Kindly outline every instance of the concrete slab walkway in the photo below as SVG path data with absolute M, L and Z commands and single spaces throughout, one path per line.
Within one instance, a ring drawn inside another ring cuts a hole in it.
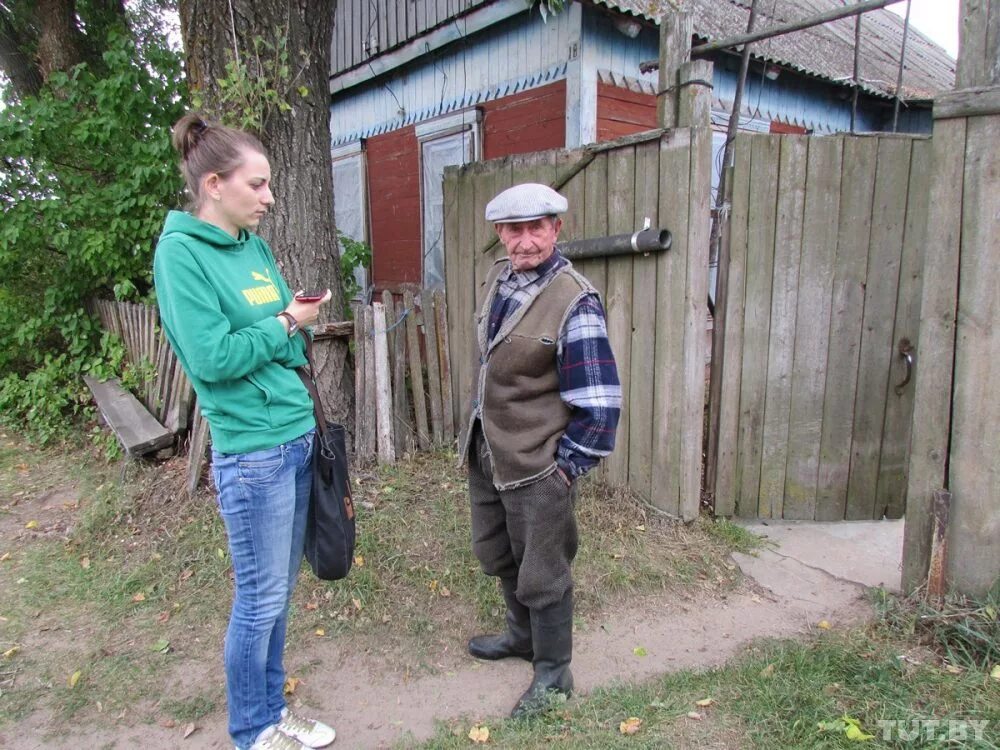
M 900 519 L 878 521 L 816 522 L 773 520 L 765 521 L 757 520 L 740 523 L 744 528 L 777 544 L 759 555 L 755 561 L 742 560 L 741 569 L 765 585 L 765 580 L 778 573 L 803 574 L 802 567 L 824 572 L 836 578 L 869 587 L 882 587 L 894 592 L 900 591 L 904 520 Z

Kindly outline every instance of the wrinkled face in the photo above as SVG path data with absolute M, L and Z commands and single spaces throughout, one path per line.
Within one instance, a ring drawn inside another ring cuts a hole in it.
M 270 189 L 271 170 L 266 156 L 252 149 L 243 149 L 243 162 L 226 177 L 213 173 L 205 177 L 203 196 L 206 197 L 198 216 L 216 224 L 234 236 L 242 229 L 255 229 L 268 209 L 275 202 Z
M 553 217 L 544 217 L 536 220 L 520 222 L 495 224 L 495 228 L 511 262 L 514 271 L 523 271 L 533 269 L 548 259 L 553 254 L 562 224 L 560 219 Z

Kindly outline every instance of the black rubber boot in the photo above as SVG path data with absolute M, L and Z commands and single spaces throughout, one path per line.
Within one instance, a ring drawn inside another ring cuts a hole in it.
M 528 689 L 521 697 L 511 713 L 512 717 L 519 718 L 543 711 L 549 707 L 551 699 L 556 695 L 570 696 L 573 688 L 573 679 L 569 667 L 572 655 L 572 629 L 573 597 L 571 589 L 560 602 L 542 610 L 532 610 L 530 615 L 534 657 L 534 677 Z
M 515 598 L 516 579 L 501 579 L 503 594 L 507 607 L 506 621 L 508 630 L 498 635 L 482 635 L 472 638 L 468 644 L 468 652 L 476 658 L 488 660 L 499 660 L 510 656 L 532 661 L 532 636 L 529 610 Z

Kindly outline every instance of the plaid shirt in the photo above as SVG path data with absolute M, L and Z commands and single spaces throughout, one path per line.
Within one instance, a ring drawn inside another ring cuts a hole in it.
M 568 315 L 557 344 L 557 361 L 561 398 L 571 409 L 570 421 L 558 444 L 556 460 L 561 469 L 571 478 L 582 476 L 613 450 L 622 401 L 621 389 L 613 353 L 608 339 L 604 311 L 598 296 L 592 293 L 578 301 Z M 515 273 L 509 265 L 498 277 L 498 289 L 491 306 L 488 335 L 492 339 L 505 319 L 516 310 L 553 276 L 557 270 L 570 263 L 556 251 L 551 257 L 534 269 Z

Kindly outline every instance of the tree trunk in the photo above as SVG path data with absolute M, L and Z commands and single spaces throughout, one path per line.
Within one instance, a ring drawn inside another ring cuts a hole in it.
M 128 31 L 127 18 L 123 0 L 92 0 L 87 7 L 87 15 L 82 21 L 86 34 L 81 29 L 75 0 L 37 0 L 36 4 L 25 2 L 0 5 L 0 69 L 8 78 L 14 93 L 19 98 L 37 95 L 50 75 L 57 71 L 67 72 L 76 65 L 83 62 L 100 67 L 109 31 L 116 26 Z
M 259 231 L 272 248 L 285 277 L 291 288 L 330 288 L 333 294 L 325 317 L 336 320 L 342 319 L 343 297 L 334 224 L 332 172 L 330 147 L 328 78 L 333 15 L 336 3 L 325 0 L 232 0 L 180 0 L 179 9 L 190 87 L 199 94 L 206 112 L 220 115 L 218 79 L 227 77 L 226 64 L 232 60 L 235 50 L 254 73 L 254 37 L 276 45 L 286 33 L 290 79 L 275 90 L 292 108 L 283 112 L 273 109 L 265 117 L 260 135 L 271 161 L 275 204 Z M 328 417 L 346 425 L 353 424 L 353 385 L 345 343 L 338 339 L 318 343 L 314 350 L 319 374 L 319 385 Z
M 37 94 L 41 88 L 43 81 L 39 68 L 26 51 L 28 39 L 15 28 L 12 17 L 0 10 L 0 67 L 9 80 L 15 94 L 20 98 Z M 36 42 L 32 36 L 31 43 Z
M 85 41 L 76 21 L 76 9 L 74 0 L 39 0 L 36 12 L 40 24 L 41 32 L 39 36 L 37 54 L 42 76 L 47 79 L 53 71 L 67 71 L 73 66 L 85 60 Z

